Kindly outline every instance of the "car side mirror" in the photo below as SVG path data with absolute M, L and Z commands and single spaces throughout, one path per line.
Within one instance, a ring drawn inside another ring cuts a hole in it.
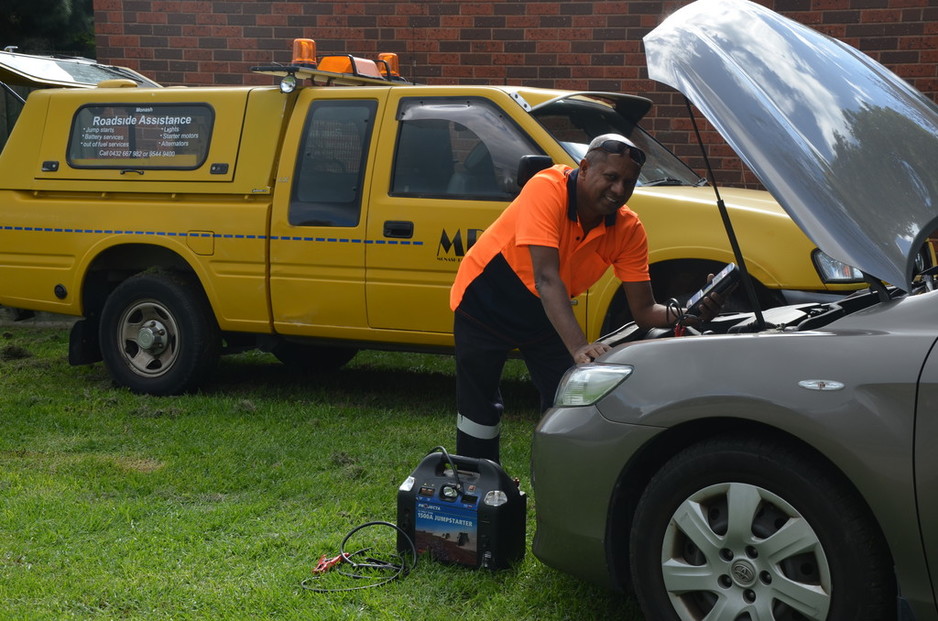
M 529 179 L 535 175 L 536 173 L 553 165 L 553 161 L 550 156 L 540 155 L 526 155 L 521 157 L 518 167 L 517 178 L 518 187 L 523 187 Z

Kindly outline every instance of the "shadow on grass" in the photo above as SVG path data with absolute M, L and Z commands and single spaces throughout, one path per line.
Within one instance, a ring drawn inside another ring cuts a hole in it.
M 454 364 L 451 357 L 434 355 L 379 352 L 362 352 L 347 366 L 327 373 L 307 374 L 288 368 L 271 356 L 255 352 L 223 358 L 216 372 L 203 389 L 203 394 L 259 394 L 274 397 L 320 401 L 332 399 L 361 406 L 375 407 L 384 404 L 388 407 L 405 404 L 417 412 L 455 411 L 455 389 Z M 511 361 L 500 386 L 507 412 L 537 415 L 538 393 L 524 372 L 523 365 L 518 361 Z

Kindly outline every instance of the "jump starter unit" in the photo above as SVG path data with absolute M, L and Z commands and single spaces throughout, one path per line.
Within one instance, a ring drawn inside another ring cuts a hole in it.
M 476 568 L 501 569 L 524 557 L 526 528 L 526 496 L 498 464 L 491 460 L 430 452 L 399 488 L 397 500 L 399 533 L 397 540 L 398 551 L 403 555 L 411 550 L 407 537 L 414 543 L 418 554 L 428 554 L 433 560 Z

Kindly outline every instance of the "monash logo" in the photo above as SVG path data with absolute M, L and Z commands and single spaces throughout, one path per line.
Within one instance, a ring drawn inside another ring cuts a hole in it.
M 444 228 L 441 232 L 440 241 L 437 250 L 437 259 L 441 261 L 458 261 L 464 256 L 466 252 L 476 241 L 484 229 L 457 229 L 456 233 L 451 237 Z

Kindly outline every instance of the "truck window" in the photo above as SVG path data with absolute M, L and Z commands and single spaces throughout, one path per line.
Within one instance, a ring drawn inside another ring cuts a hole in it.
M 0 151 L 2 151 L 17 120 L 22 111 L 23 105 L 17 98 L 15 94 L 25 98 L 30 90 L 25 87 L 10 86 L 4 85 L 6 88 L 0 87 Z
M 435 98 L 406 98 L 401 101 L 397 116 L 399 127 L 390 193 L 395 196 L 404 196 L 504 201 L 512 199 L 518 192 L 516 175 L 519 161 L 523 155 L 544 153 L 497 105 L 488 100 L 476 97 Z
M 204 163 L 207 155 L 214 123 L 214 110 L 209 104 L 200 103 L 164 104 L 133 103 L 129 104 L 95 104 L 81 106 L 75 113 L 69 138 L 67 157 L 69 165 L 73 168 L 113 169 L 118 168 L 195 170 Z
M 297 160 L 288 219 L 291 225 L 350 227 L 357 226 L 360 220 L 363 178 L 377 102 L 370 100 L 340 101 L 327 100 L 313 102 L 308 115 Z

